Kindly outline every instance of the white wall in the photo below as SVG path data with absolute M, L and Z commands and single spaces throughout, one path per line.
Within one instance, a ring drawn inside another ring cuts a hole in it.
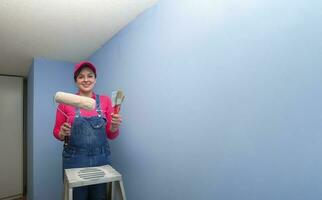
M 0 168 L 0 199 L 11 196 L 21 195 L 23 190 L 23 154 L 22 150 L 23 146 L 23 78 L 15 77 L 4 76 L 0 76 L 0 110 L 1 108 L 0 117 L 0 161 L 1 159 Z

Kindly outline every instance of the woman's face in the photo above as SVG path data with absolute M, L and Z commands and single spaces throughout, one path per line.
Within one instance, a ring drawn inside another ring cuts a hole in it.
M 89 68 L 88 67 L 84 67 L 80 72 L 76 79 L 76 84 L 80 91 L 81 92 L 85 93 L 90 92 L 92 91 L 95 85 L 96 81 L 95 75 L 93 71 Z

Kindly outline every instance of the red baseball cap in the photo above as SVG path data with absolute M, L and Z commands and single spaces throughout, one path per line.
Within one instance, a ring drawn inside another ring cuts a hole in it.
M 91 69 L 94 73 L 96 77 L 96 69 L 95 67 L 91 62 L 87 61 L 82 61 L 80 62 L 76 64 L 75 63 L 74 72 L 74 80 L 76 80 L 76 76 L 77 74 L 82 68 L 87 67 Z

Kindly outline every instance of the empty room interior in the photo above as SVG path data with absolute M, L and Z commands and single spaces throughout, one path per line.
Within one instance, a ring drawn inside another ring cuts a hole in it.
M 322 78 L 322 26 L 322 1 L 260 0 L 87 0 L 1 0 L 0 8 L 0 200 L 173 200 L 320 200 L 322 196 L 322 160 L 320 154 L 322 150 Z

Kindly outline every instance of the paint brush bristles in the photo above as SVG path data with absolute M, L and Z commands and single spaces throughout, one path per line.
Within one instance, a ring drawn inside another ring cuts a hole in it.
M 113 106 L 117 105 L 121 105 L 124 100 L 125 96 L 124 97 L 123 91 L 119 90 L 115 91 L 113 91 L 112 94 L 111 99 L 112 97 L 112 104 Z
M 124 96 L 122 91 L 120 90 L 118 90 L 116 96 L 116 105 L 120 105 L 124 99 Z

